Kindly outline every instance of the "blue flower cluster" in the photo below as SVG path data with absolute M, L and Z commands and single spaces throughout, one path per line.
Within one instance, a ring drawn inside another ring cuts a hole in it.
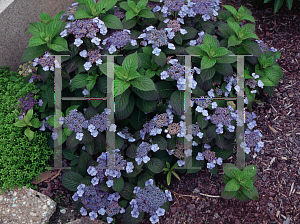
M 96 64 L 97 66 L 101 64 L 102 64 L 101 54 L 100 53 L 100 49 L 95 49 L 97 50 L 89 51 L 89 52 L 85 50 L 81 51 L 79 54 L 80 56 L 85 58 L 89 56 L 89 61 L 84 64 L 84 67 L 87 72 L 92 66 L 92 64 L 96 62 Z M 97 40 L 98 38 L 100 42 L 100 40 L 98 37 Z M 95 40 L 96 42 L 96 39 Z
M 149 178 L 149 180 L 145 182 L 145 188 L 143 189 L 137 186 L 134 189 L 133 193 L 136 194 L 136 199 L 131 199 L 130 204 L 133 209 L 131 212 L 132 217 L 137 218 L 138 218 L 140 212 L 146 212 L 150 214 L 151 215 L 150 220 L 152 224 L 157 223 L 159 220 L 158 216 L 163 216 L 165 213 L 165 209 L 159 207 L 161 207 L 168 199 L 168 201 L 172 201 L 172 197 L 170 192 L 167 190 L 165 190 L 165 193 L 158 188 L 158 187 L 153 184 L 153 180 Z
M 171 78 L 175 80 L 177 80 L 177 86 L 178 90 L 185 90 L 185 83 L 186 85 L 185 76 L 185 66 L 179 64 L 177 59 L 172 59 L 168 61 L 168 64 L 172 64 L 172 66 L 168 68 L 168 70 L 167 71 L 163 71 L 160 73 L 162 81 L 163 80 L 167 78 L 171 75 Z M 192 70 L 191 68 L 191 73 L 189 77 L 188 75 L 188 80 L 189 84 L 188 84 L 190 88 L 195 89 L 197 85 L 197 82 L 193 79 L 193 75 L 192 74 L 196 71 L 199 75 L 201 71 L 199 68 L 195 67 Z
M 208 150 L 212 147 L 211 146 L 205 143 L 204 146 L 205 150 L 206 149 L 203 153 L 199 152 L 196 158 L 196 160 L 204 160 L 204 158 L 208 161 L 207 166 L 208 169 L 213 169 L 215 166 L 215 164 L 222 165 L 223 159 L 220 157 L 216 158 L 215 156 L 215 152 Z
M 244 152 L 248 154 L 249 154 L 251 150 L 251 147 L 255 147 L 254 150 L 254 151 L 259 152 L 264 145 L 264 141 L 263 143 L 261 140 L 262 135 L 259 130 L 257 130 L 251 131 L 247 128 L 245 132 L 245 141 L 244 145 L 245 147 Z M 243 145 L 240 146 L 243 148 Z
M 129 132 L 128 127 L 124 127 L 122 130 L 122 131 L 117 132 L 118 135 L 124 139 L 128 139 L 129 142 L 134 142 L 135 140 L 131 134 Z
M 119 193 L 118 192 L 111 194 L 105 191 L 101 190 L 101 186 L 99 185 L 93 186 L 95 185 L 87 186 L 84 184 L 80 184 L 77 188 L 78 190 L 72 197 L 74 201 L 78 201 L 79 197 L 80 198 L 85 207 L 81 207 L 80 211 L 83 216 L 87 216 L 87 212 L 86 208 L 92 210 L 89 214 L 91 220 L 93 220 L 98 217 L 98 214 L 102 215 L 102 216 L 106 214 L 108 215 L 107 220 L 110 224 L 113 220 L 112 216 L 113 216 L 120 213 L 124 213 L 125 209 L 119 206 L 118 201 L 120 197 Z
M 135 160 L 139 166 L 142 162 L 146 163 L 150 161 L 150 159 L 147 155 L 147 154 L 151 149 L 154 153 L 155 152 L 159 150 L 159 148 L 157 144 L 154 144 L 152 145 L 146 142 L 142 142 L 138 147 L 137 150 L 137 154 Z
M 81 112 L 77 112 L 77 109 L 72 109 L 69 114 L 65 119 L 64 121 L 68 127 L 69 130 L 71 131 L 80 132 L 81 134 L 83 128 L 87 129 L 88 127 L 88 122 L 84 117 L 84 116 Z
M 73 3 L 71 6 L 67 7 L 67 8 L 64 14 L 63 13 L 60 19 L 63 19 L 63 17 L 69 17 L 66 19 L 70 20 L 74 20 L 75 18 L 75 14 L 77 10 L 77 7 L 78 3 L 76 2 L 77 3 Z
M 122 19 L 126 17 L 125 13 L 119 8 L 116 8 L 114 14 L 116 16 L 120 19 Z
M 160 2 L 163 2 L 163 6 L 157 6 L 153 8 L 153 12 L 156 12 L 160 11 L 162 12 L 164 17 L 166 17 L 171 14 L 172 10 L 174 12 L 179 12 L 178 15 L 182 18 L 184 18 L 187 14 L 189 18 L 190 17 L 194 17 L 199 14 L 200 15 L 202 15 L 203 20 L 206 21 L 210 19 L 211 17 L 216 18 L 214 17 L 218 15 L 217 11 L 221 8 L 218 6 L 220 2 L 219 0 L 211 0 L 207 1 L 197 0 L 191 0 L 193 1 L 188 0 L 186 5 L 186 1 L 182 0 L 160 0 Z
M 150 26 L 143 30 L 144 34 L 143 32 L 138 38 L 139 39 L 143 38 L 145 40 L 140 42 L 143 46 L 147 46 L 147 42 L 148 40 L 148 44 L 152 44 L 152 48 L 153 48 L 152 54 L 159 56 L 161 51 L 161 49 L 159 49 L 159 47 L 167 45 L 169 49 L 175 50 L 175 45 L 171 43 L 168 42 L 168 39 L 173 39 L 175 35 L 171 28 L 167 28 L 159 30 L 157 30 L 154 26 Z M 166 33 L 168 30 L 168 34 Z
M 34 105 L 38 104 L 37 100 L 35 100 L 33 94 L 31 93 L 23 97 L 19 98 L 18 99 L 20 103 L 21 101 L 20 109 L 22 110 L 22 114 L 25 115 L 28 111 L 34 107 Z M 18 105 L 14 106 L 17 107 L 18 107 Z
M 262 52 L 264 53 L 268 51 L 277 52 L 277 49 L 273 48 L 275 47 L 268 48 L 267 44 L 265 43 L 261 40 L 255 40 L 258 44 L 260 47 Z M 277 62 L 277 59 L 276 60 Z
M 35 67 L 40 64 L 42 67 L 44 71 L 54 71 L 54 66 L 55 68 L 59 68 L 61 67 L 58 62 L 58 61 L 54 59 L 54 57 L 50 55 L 49 51 L 46 51 L 44 55 L 40 56 L 39 58 L 35 58 L 33 64 L 34 68 Z
M 129 42 L 130 42 L 132 46 L 136 46 L 138 41 L 131 39 L 130 33 L 132 32 L 129 30 L 125 29 L 122 31 L 116 31 L 111 34 L 111 36 L 103 40 L 103 45 L 106 45 L 106 48 L 104 49 L 108 49 L 109 53 L 112 54 L 117 51 L 117 47 L 119 49 L 123 47 Z

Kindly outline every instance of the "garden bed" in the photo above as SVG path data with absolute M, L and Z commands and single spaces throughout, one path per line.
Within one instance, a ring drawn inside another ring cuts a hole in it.
M 299 18 L 298 14 L 300 3 L 295 1 L 291 12 L 284 5 L 277 14 L 273 14 L 273 8 L 258 10 L 254 8 L 252 2 L 244 4 L 251 12 L 256 21 L 256 33 L 261 40 L 271 46 L 281 51 L 282 55 L 277 63 L 283 68 L 284 76 L 275 89 L 272 98 L 260 90 L 260 101 L 267 102 L 263 105 L 253 104 L 253 111 L 258 116 L 257 127 L 262 133 L 264 137 L 265 146 L 254 159 L 252 151 L 250 161 L 246 165 L 256 165 L 258 178 L 255 185 L 259 193 L 259 200 L 243 203 L 236 199 L 226 200 L 218 197 L 225 186 L 221 178 L 222 168 L 218 167 L 217 176 L 213 175 L 206 169 L 194 174 L 185 174 L 179 182 L 173 177 L 170 187 L 166 185 L 165 175 L 158 175 L 156 181 L 171 191 L 174 199 L 170 204 L 170 208 L 164 216 L 160 217 L 160 223 L 168 224 L 179 223 L 283 223 L 298 223 L 300 219 L 299 214 L 300 185 L 299 174 L 300 133 L 299 98 L 295 98 L 300 92 L 299 72 L 300 50 Z M 57 223 L 64 218 L 68 223 L 67 217 L 72 217 L 61 213 L 59 206 L 66 208 L 68 213 L 72 209 L 77 212 L 72 199 L 73 193 L 64 188 L 61 183 L 61 175 L 51 181 L 52 190 L 49 188 L 49 195 L 54 201 L 61 193 L 67 197 L 61 199 L 57 206 L 57 210 L 53 215 L 49 223 Z M 222 1 L 222 5 L 230 5 L 238 8 L 244 3 L 231 1 Z M 235 163 L 235 154 L 223 162 Z M 149 216 L 146 215 L 141 223 L 150 224 Z M 46 194 L 41 183 L 37 190 Z M 74 214 L 74 217 L 81 217 L 81 214 Z M 115 223 L 122 223 L 121 219 Z

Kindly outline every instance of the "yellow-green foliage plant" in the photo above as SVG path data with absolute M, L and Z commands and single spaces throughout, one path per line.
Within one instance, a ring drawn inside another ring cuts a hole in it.
M 51 149 L 47 144 L 47 139 L 51 133 L 44 133 L 38 129 L 34 130 L 34 136 L 31 142 L 29 141 L 27 136 L 25 136 L 23 128 L 12 125 L 19 120 L 18 116 L 22 116 L 22 112 L 18 103 L 18 99 L 33 91 L 34 92 L 34 99 L 38 99 L 39 95 L 35 85 L 31 83 L 24 84 L 24 77 L 19 75 L 17 72 L 9 71 L 9 66 L 5 66 L 0 69 L 0 131 L 1 135 L 0 140 L 0 183 L 1 193 L 3 193 L 9 189 L 20 188 L 24 186 L 35 189 L 35 187 L 30 182 L 40 174 L 46 170 L 45 167 L 49 166 L 48 162 L 50 157 L 53 153 Z M 37 117 L 37 113 L 33 113 L 33 118 Z M 34 109 L 39 105 L 35 105 Z

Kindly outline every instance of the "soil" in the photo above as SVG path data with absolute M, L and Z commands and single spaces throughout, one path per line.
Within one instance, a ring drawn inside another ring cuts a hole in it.
M 155 179 L 172 192 L 173 200 L 170 204 L 170 208 L 160 220 L 162 224 L 190 223 L 194 224 L 203 223 L 232 223 L 236 224 L 243 223 L 285 223 L 300 223 L 300 177 L 299 155 L 300 151 L 300 80 L 299 75 L 300 49 L 300 20 L 299 16 L 300 8 L 300 1 L 294 1 L 291 12 L 286 6 L 285 2 L 279 11 L 274 15 L 273 1 L 267 4 L 260 4 L 250 1 L 245 2 L 229 0 L 223 0 L 221 5 L 231 5 L 237 9 L 242 5 L 251 10 L 256 22 L 256 35 L 264 42 L 282 52 L 281 58 L 277 60 L 283 71 L 283 77 L 271 96 L 261 91 L 256 99 L 267 103 L 264 104 L 253 103 L 253 110 L 258 116 L 256 129 L 260 130 L 263 135 L 264 147 L 258 154 L 250 153 L 251 157 L 246 165 L 256 165 L 258 178 L 254 185 L 258 189 L 259 195 L 258 201 L 241 202 L 236 199 L 226 200 L 219 197 L 225 186 L 221 178 L 224 173 L 220 165 L 216 176 L 205 169 L 193 174 L 180 175 L 182 180 L 172 179 L 171 186 L 167 186 L 164 174 L 159 176 Z M 51 218 L 49 223 L 65 223 L 81 217 L 77 212 L 75 203 L 71 198 L 74 192 L 70 192 L 61 185 L 61 174 L 49 183 L 52 189 L 48 192 L 53 200 L 60 195 L 66 196 L 57 204 L 57 209 Z M 40 183 L 37 190 L 43 194 L 43 188 L 48 186 L 44 183 Z M 235 163 L 235 154 L 223 162 Z M 67 209 L 65 215 L 60 212 L 59 205 Z M 150 224 L 148 215 L 140 223 Z M 115 223 L 122 223 L 121 219 Z M 70 165 L 65 160 L 66 166 Z

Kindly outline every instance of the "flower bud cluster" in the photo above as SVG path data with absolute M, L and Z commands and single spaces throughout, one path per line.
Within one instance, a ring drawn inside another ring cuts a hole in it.
M 111 223 L 113 219 L 112 216 L 121 213 L 121 214 L 125 212 L 125 209 L 119 206 L 118 203 L 120 196 L 118 192 L 111 194 L 105 191 L 101 190 L 101 185 L 95 185 L 87 186 L 84 184 L 80 184 L 77 188 L 78 190 L 72 197 L 74 201 L 78 201 L 79 197 L 84 205 L 84 207 L 81 207 L 80 211 L 83 216 L 87 216 L 87 212 L 86 209 L 88 209 L 92 210 L 89 214 L 91 220 L 93 220 L 98 217 L 98 214 L 103 216 L 105 213 L 108 215 L 107 219 L 108 223 Z
M 64 121 L 68 127 L 69 130 L 71 131 L 80 132 L 81 134 L 83 128 L 87 129 L 88 127 L 88 122 L 84 117 L 84 116 L 81 112 L 77 112 L 77 109 L 74 109 L 70 111 L 69 115 L 65 117 Z
M 149 178 L 149 180 L 145 182 L 145 188 L 143 189 L 137 186 L 134 189 L 133 193 L 136 194 L 136 198 L 131 200 L 130 204 L 133 209 L 131 212 L 132 217 L 137 218 L 138 218 L 140 212 L 146 212 L 150 214 L 151 215 L 150 220 L 152 224 L 157 223 L 159 220 L 158 216 L 163 216 L 165 213 L 165 209 L 159 207 L 161 207 L 168 199 L 168 201 L 172 201 L 172 197 L 170 192 L 167 190 L 165 190 L 165 193 L 156 186 L 153 184 L 153 180 Z
M 26 77 L 32 73 L 36 73 L 38 68 L 34 66 L 33 65 L 33 61 L 31 61 L 24 63 L 25 64 L 19 66 L 20 70 L 21 69 L 18 73 L 24 77 Z
M 251 131 L 247 128 L 245 132 L 245 142 L 244 146 L 245 146 L 244 152 L 248 154 L 250 153 L 252 146 L 254 149 L 254 151 L 259 152 L 264 145 L 264 142 L 261 141 L 261 137 L 263 137 L 259 130 L 257 130 Z M 243 148 L 242 144 L 241 147 Z

